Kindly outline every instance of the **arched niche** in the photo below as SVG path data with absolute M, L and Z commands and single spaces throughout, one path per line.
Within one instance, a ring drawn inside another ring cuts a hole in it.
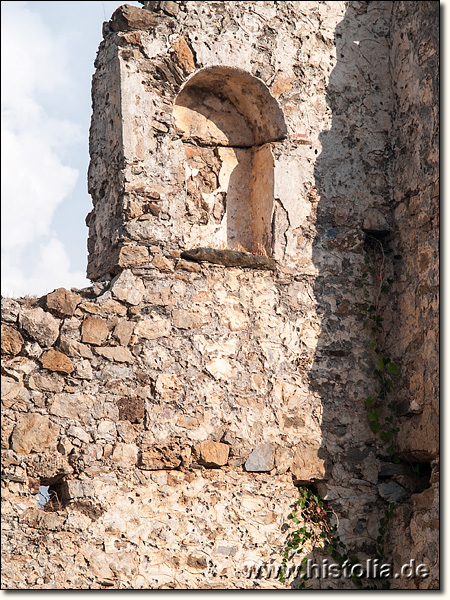
M 271 255 L 271 229 L 274 195 L 274 166 L 270 143 L 283 139 L 287 133 L 282 111 L 264 83 L 244 70 L 228 67 L 210 67 L 197 72 L 185 83 L 176 99 L 174 109 L 174 122 L 184 141 L 186 158 L 186 218 L 191 227 L 187 239 L 189 246 L 211 246 L 217 248 L 228 248 Z

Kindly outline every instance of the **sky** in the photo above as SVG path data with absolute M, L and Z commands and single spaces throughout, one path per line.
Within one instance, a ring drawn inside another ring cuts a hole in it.
M 2 296 L 42 295 L 60 287 L 84 287 L 90 284 L 85 277 L 87 261 L 87 229 L 84 219 L 91 209 L 91 200 L 87 192 L 88 142 L 91 107 L 90 88 L 97 48 L 102 39 L 102 23 L 110 18 L 115 9 L 125 2 L 99 1 L 5 1 L 1 3 L 2 135 L 1 219 L 2 229 Z M 449 8 L 449 0 L 441 3 L 444 22 Z M 127 2 L 140 7 L 140 2 Z
M 97 49 L 102 39 L 102 25 L 123 2 L 101 1 L 6 1 L 1 3 L 2 139 L 1 215 L 2 291 L 3 296 L 43 295 L 59 287 L 86 287 L 90 283 L 85 277 L 87 261 L 87 229 L 84 219 L 91 209 L 91 199 L 87 192 L 88 145 L 91 110 L 91 81 Z M 127 2 L 140 7 L 140 2 Z

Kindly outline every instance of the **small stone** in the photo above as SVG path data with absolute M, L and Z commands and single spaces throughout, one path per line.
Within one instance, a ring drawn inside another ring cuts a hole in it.
M 126 269 L 133 267 L 140 266 L 148 264 L 149 260 L 149 253 L 147 248 L 142 246 L 125 246 L 120 249 L 118 263 L 119 267 Z
M 10 326 L 6 325 L 1 325 L 1 353 L 4 354 L 15 356 L 20 353 L 22 349 L 24 341 L 21 335 L 17 330 Z
M 203 314 L 190 311 L 182 309 L 174 309 L 172 314 L 173 318 L 173 322 L 175 327 L 183 329 L 200 329 L 203 325 L 208 324 L 210 320 L 208 316 Z
M 59 288 L 46 296 L 46 305 L 48 310 L 54 312 L 59 316 L 65 316 L 72 317 L 76 308 L 81 301 L 81 296 L 75 293 L 70 292 L 63 288 Z
M 420 493 L 414 494 L 411 497 L 412 502 L 416 505 L 417 508 L 422 509 L 426 509 L 428 510 L 432 508 L 434 500 L 435 493 L 434 489 L 431 487 Z
M 91 364 L 90 364 L 89 360 L 85 359 L 76 365 L 75 374 L 76 378 L 87 380 L 91 380 L 93 376 Z
M 117 463 L 124 466 L 132 466 L 136 465 L 138 457 L 138 449 L 136 445 L 132 444 L 117 443 L 112 454 L 112 460 Z
M 227 464 L 229 452 L 229 446 L 219 442 L 204 441 L 195 448 L 195 454 L 197 457 L 199 464 L 209 468 L 215 468 L 223 466 Z
M 378 492 L 382 498 L 389 502 L 397 502 L 404 498 L 406 494 L 406 490 L 396 482 L 391 481 L 389 482 L 381 483 L 377 486 Z
M 363 222 L 363 231 L 368 233 L 387 234 L 391 229 L 387 222 L 385 216 L 378 210 L 373 208 L 366 211 Z
M 141 454 L 140 468 L 146 470 L 177 469 L 182 464 L 182 451 L 179 445 L 175 441 L 167 444 L 154 444 L 146 445 L 143 442 L 142 456 Z
M 245 463 L 245 470 L 248 472 L 269 472 L 275 467 L 274 452 L 273 444 L 267 442 L 258 445 L 250 454 Z
M 135 327 L 134 331 L 134 335 L 145 339 L 152 340 L 162 337 L 167 337 L 170 335 L 172 327 L 170 322 L 167 318 L 161 317 L 155 314 L 150 316 L 149 318 L 141 319 Z
M 179 259 L 176 264 L 176 268 L 183 269 L 190 272 L 201 272 L 202 268 L 199 263 L 191 262 L 183 259 Z
M 129 350 L 120 346 L 113 346 L 111 347 L 105 347 L 97 348 L 96 351 L 97 354 L 111 361 L 123 363 L 126 362 L 131 364 L 134 360 L 133 356 Z
M 162 209 L 160 205 L 155 203 L 147 203 L 144 208 L 147 211 L 154 216 L 159 216 L 159 213 L 160 215 Z
M 306 484 L 312 481 L 322 481 L 326 479 L 327 467 L 327 463 L 325 459 L 325 451 L 317 444 L 306 442 L 297 447 L 291 467 L 293 478 L 296 484 L 301 483 Z
M 174 271 L 174 265 L 172 261 L 159 254 L 157 254 L 153 259 L 152 264 L 154 267 L 161 271 L 172 272 Z
M 47 369 L 51 371 L 55 371 L 64 373 L 69 374 L 73 372 L 74 368 L 73 364 L 71 359 L 64 354 L 54 349 L 50 349 L 43 354 L 40 359 L 42 364 L 43 368 Z
M 145 403 L 143 398 L 135 397 L 130 398 L 121 398 L 117 400 L 117 404 L 119 411 L 119 420 L 126 420 L 132 423 L 139 423 L 143 422 L 145 414 Z
M 131 339 L 135 325 L 135 323 L 130 321 L 123 321 L 118 323 L 114 330 L 114 335 L 118 340 L 122 346 L 127 346 Z
M 39 453 L 43 453 L 56 447 L 60 429 L 59 427 L 51 422 L 47 416 L 32 413 L 21 416 L 13 432 L 11 439 L 12 449 L 19 454 L 29 454 L 33 452 Z
M 91 349 L 86 345 L 71 339 L 62 336 L 59 345 L 60 350 L 69 356 L 76 358 L 92 359 L 93 355 Z
M 102 440 L 110 442 L 115 442 L 117 435 L 117 431 L 115 423 L 111 421 L 104 420 L 99 423 L 97 428 L 96 439 L 98 440 Z
M 59 336 L 60 320 L 53 317 L 50 313 L 45 312 L 42 308 L 38 307 L 25 312 L 21 315 L 20 322 L 21 326 L 40 346 L 45 347 L 51 346 L 55 343 Z
M 80 427 L 79 427 L 72 425 L 67 429 L 67 434 L 72 437 L 74 437 L 80 440 L 85 443 L 90 443 L 91 441 L 91 436 L 84 430 Z
M 125 270 L 114 278 L 111 284 L 111 293 L 120 300 L 135 306 L 141 303 L 145 292 L 145 288 L 144 285 L 140 279 L 134 276 L 130 270 Z
M 111 18 L 109 24 L 112 32 L 140 30 L 149 30 L 154 28 L 160 21 L 161 17 L 152 12 L 126 4 L 116 9 Z
M 182 69 L 187 73 L 192 73 L 195 69 L 195 63 L 193 54 L 189 46 L 184 37 L 179 37 L 172 45 L 172 49 L 177 62 Z
M 88 317 L 83 321 L 81 330 L 82 336 L 82 342 L 94 345 L 99 346 L 106 341 L 109 331 L 108 325 L 106 321 L 100 318 L 96 317 Z
M 62 377 L 55 374 L 35 373 L 30 377 L 29 382 L 29 386 L 31 389 L 57 393 L 61 392 L 64 388 L 64 380 Z

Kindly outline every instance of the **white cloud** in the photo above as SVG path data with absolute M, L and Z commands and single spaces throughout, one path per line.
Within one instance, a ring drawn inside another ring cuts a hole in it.
M 43 295 L 59 287 L 72 288 L 82 288 L 89 284 L 83 272 L 71 270 L 70 263 L 63 243 L 54 237 L 38 248 L 35 264 L 30 275 L 26 275 L 22 266 L 17 263 L 14 253 L 6 254 L 2 271 L 2 292 L 3 296 L 17 297 L 28 295 Z
M 70 265 L 63 243 L 56 238 L 51 226 L 56 209 L 72 192 L 79 175 L 78 170 L 65 164 L 64 157 L 81 138 L 79 125 L 54 116 L 48 107 L 63 103 L 72 86 L 66 65 L 67 61 L 64 40 L 55 38 L 37 13 L 30 10 L 24 2 L 2 2 L 2 293 L 40 294 L 62 285 L 73 286 L 87 284 L 78 272 L 69 281 Z M 38 258 L 31 272 L 25 258 L 31 251 Z M 16 25 L 20 23 L 20 36 Z

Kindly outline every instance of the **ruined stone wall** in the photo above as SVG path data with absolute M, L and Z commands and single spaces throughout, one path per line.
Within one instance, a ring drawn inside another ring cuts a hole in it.
M 89 275 L 96 283 L 84 290 L 56 291 L 40 299 L 2 299 L 2 403 L 4 579 L 9 589 L 273 588 L 284 587 L 278 580 L 246 578 L 245 564 L 280 563 L 292 523 L 289 518 L 300 484 L 318 489 L 338 517 L 340 534 L 350 550 L 364 559 L 375 556 L 379 522 L 388 501 L 401 500 L 396 520 L 429 483 L 415 480 L 406 466 L 392 486 L 396 468 L 382 441 L 370 430 L 364 401 L 376 384 L 369 332 L 363 328 L 361 280 L 365 267 L 367 233 L 384 237 L 387 251 L 408 246 L 413 235 L 419 256 L 423 226 L 401 210 L 404 167 L 392 147 L 411 147 L 403 128 L 412 110 L 399 111 L 393 81 L 401 90 L 400 55 L 410 58 L 411 48 L 400 42 L 399 11 L 406 11 L 417 28 L 421 3 L 363 2 L 166 2 L 160 11 L 121 7 L 105 25 L 94 74 L 89 187 L 94 206 L 89 218 Z M 418 261 L 403 264 L 402 278 L 385 302 L 386 331 L 397 325 L 411 280 L 416 282 Z M 409 339 L 405 352 L 393 348 L 407 390 L 412 388 L 420 353 Z M 401 553 L 393 540 L 389 550 L 397 561 L 416 557 L 417 520 Z M 406 327 L 411 337 L 432 329 L 432 308 Z M 57 496 L 50 512 L 36 506 L 36 491 L 47 484 Z M 348 580 L 312 581 L 313 587 L 352 587 Z M 410 585 L 436 587 L 437 573 L 431 578 Z M 419 105 L 416 119 L 430 130 Z M 434 15 L 425 11 L 420 18 L 431 24 Z M 431 454 L 413 459 L 430 463 Z M 422 101 L 432 112 L 433 98 Z M 436 244 L 431 229 L 425 239 Z M 408 410 L 403 427 L 412 423 Z M 432 79 L 436 67 L 427 61 Z M 426 204 L 425 190 L 417 202 Z M 424 555 L 435 568 L 434 556 Z
M 396 2 L 393 9 L 391 62 L 395 109 L 393 120 L 393 201 L 394 221 L 393 252 L 400 258 L 396 261 L 394 293 L 398 295 L 397 303 L 392 306 L 394 328 L 387 342 L 401 365 L 402 386 L 398 393 L 400 422 L 398 440 L 400 454 L 407 460 L 431 465 L 430 487 L 421 493 L 413 495 L 396 513 L 396 520 L 392 528 L 392 544 L 394 556 L 400 561 L 415 552 L 418 560 L 429 563 L 437 574 L 439 567 L 439 309 L 439 33 L 438 27 L 439 2 Z

